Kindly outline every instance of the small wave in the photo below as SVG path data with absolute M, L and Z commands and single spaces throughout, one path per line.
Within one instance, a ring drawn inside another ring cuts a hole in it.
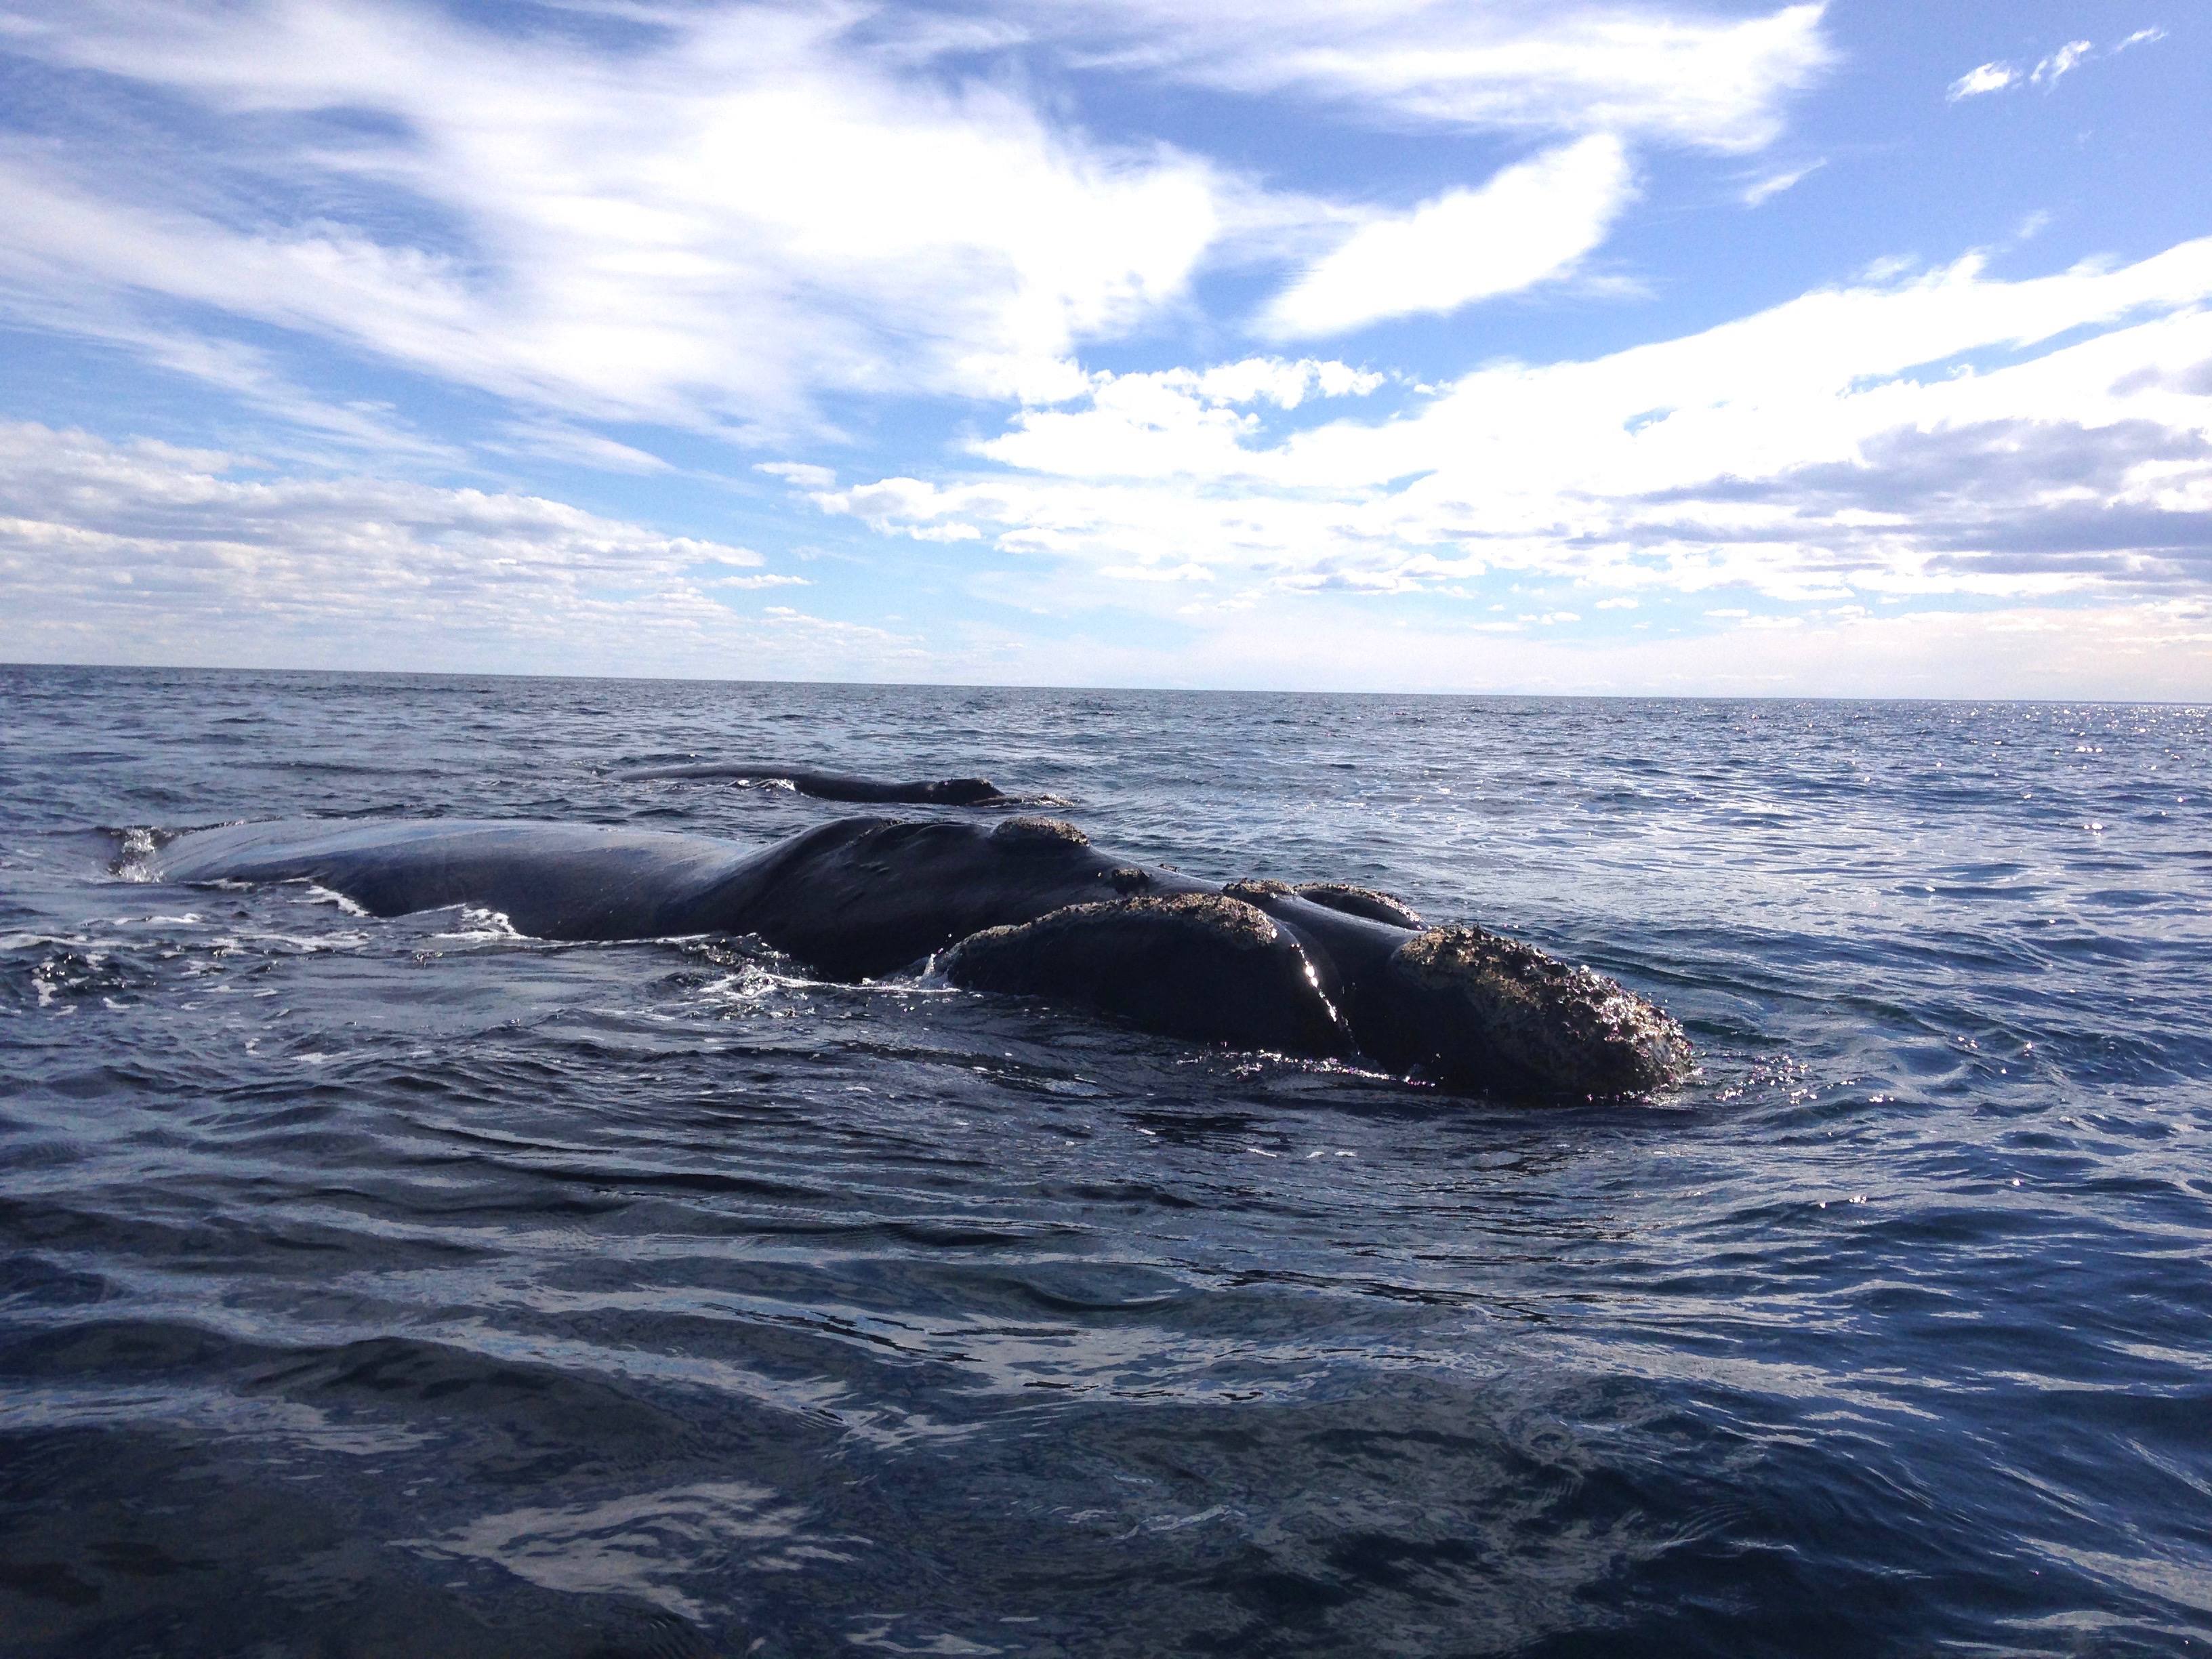
M 708 1004 L 757 1004 L 779 990 L 790 988 L 792 981 L 753 964 L 696 987 L 694 994 L 698 1001 Z
M 313 902 L 331 904 L 345 915 L 359 918 L 368 918 L 374 914 L 345 894 L 310 881 L 306 885 L 307 895 Z
M 110 867 L 112 873 L 121 879 L 135 882 L 150 882 L 155 878 L 145 863 L 160 848 L 155 832 L 149 827 L 129 827 L 118 832 L 118 853 Z
M 517 931 L 507 913 L 464 905 L 458 908 L 463 926 L 456 930 L 431 935 L 434 939 L 459 942 L 519 941 L 529 937 Z
M 89 945 L 94 941 L 82 934 L 0 933 L 0 951 L 61 946 L 76 948 Z
M 827 1547 L 835 1540 L 805 1537 L 808 1508 L 764 1487 L 726 1480 L 627 1494 L 595 1503 L 525 1507 L 483 1516 L 440 1537 L 396 1540 L 398 1546 L 440 1559 L 487 1562 L 562 1595 L 624 1593 L 694 1622 L 707 1618 L 709 1608 L 672 1583 L 712 1566 L 724 1570 L 733 1553 L 759 1571 L 811 1562 L 849 1560 L 851 1556 Z M 793 1550 L 805 1540 L 803 1556 Z
M 320 936 L 304 936 L 272 931 L 241 931 L 217 935 L 208 943 L 218 952 L 255 952 L 271 947 L 307 954 L 365 948 L 373 942 L 368 933 L 356 928 Z

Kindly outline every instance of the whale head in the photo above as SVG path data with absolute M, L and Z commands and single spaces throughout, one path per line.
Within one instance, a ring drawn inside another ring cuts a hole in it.
M 1531 945 L 1473 927 L 1431 928 L 1399 945 L 1387 963 L 1386 1036 L 1396 1060 L 1419 1066 L 1448 1086 L 1565 1097 L 1615 1097 L 1648 1093 L 1686 1080 L 1695 1063 L 1683 1028 L 1656 1006 L 1586 966 L 1571 966 Z

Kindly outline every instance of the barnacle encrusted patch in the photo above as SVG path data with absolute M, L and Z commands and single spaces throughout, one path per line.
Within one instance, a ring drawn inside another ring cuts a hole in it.
M 1651 1003 L 1586 966 L 1571 966 L 1533 946 L 1474 927 L 1431 928 L 1399 948 L 1391 957 L 1391 970 L 1409 987 L 1459 1005 L 1464 1013 L 1468 1054 L 1491 1050 L 1509 1069 L 1520 1071 L 1542 1085 L 1591 1095 L 1639 1092 L 1680 1080 L 1691 1071 L 1694 1058 L 1681 1026 Z M 1456 1057 L 1443 1052 L 1437 1058 L 1449 1067 Z
M 1229 896 L 1199 893 L 1123 901 L 1124 907 L 1135 913 L 1152 912 L 1171 917 L 1249 949 L 1272 945 L 1280 934 L 1273 920 L 1250 903 Z
M 1252 905 L 1221 895 L 1187 894 L 1159 897 L 1138 897 L 1063 907 L 1028 923 L 985 929 L 961 942 L 954 950 L 1010 939 L 1015 936 L 1042 937 L 1057 932 L 1088 928 L 1118 917 L 1149 918 L 1207 934 L 1243 948 L 1260 948 L 1273 944 L 1281 932 L 1272 920 Z
M 1031 816 L 1008 817 L 992 832 L 993 840 L 1003 842 L 1036 844 L 1061 843 L 1081 847 L 1089 846 L 1088 836 L 1075 825 L 1063 819 Z

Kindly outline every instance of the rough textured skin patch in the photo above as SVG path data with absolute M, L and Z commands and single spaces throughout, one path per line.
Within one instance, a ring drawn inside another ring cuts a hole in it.
M 1561 1094 L 1607 1096 L 1641 1093 L 1680 1081 L 1689 1074 L 1694 1060 L 1681 1026 L 1652 1004 L 1587 967 L 1571 967 L 1531 945 L 1473 927 L 1431 929 L 1401 946 L 1390 957 L 1389 972 L 1410 994 L 1450 1008 L 1452 1023 L 1431 1026 L 1422 1059 L 1446 1081 L 1504 1089 L 1529 1086 Z
M 1069 906 L 1024 924 L 990 927 L 967 937 L 939 958 L 939 967 L 951 981 L 971 988 L 1077 1001 L 1124 1016 L 1148 1030 L 1251 1048 L 1322 1054 L 1348 1052 L 1352 1042 L 1340 1014 L 1319 988 L 1317 976 L 1299 941 L 1254 906 L 1223 895 L 1187 894 Z
M 954 955 L 1021 937 L 1037 939 L 1082 931 L 1119 919 L 1150 918 L 1175 926 L 1179 931 L 1203 933 L 1232 947 L 1249 950 L 1265 948 L 1282 937 L 1282 932 L 1268 916 L 1249 903 L 1224 896 L 1199 893 L 1109 901 L 1065 907 L 1029 923 L 985 929 L 955 945 Z M 951 972 L 951 955 L 941 964 Z
M 1297 884 L 1294 890 L 1297 896 L 1333 910 L 1394 926 L 1419 929 L 1425 926 L 1418 913 L 1395 897 L 1370 888 L 1350 884 L 1313 882 Z
M 1090 845 L 1086 834 L 1066 820 L 1042 817 L 1023 816 L 1006 819 L 992 832 L 992 839 L 996 842 L 1035 846 L 1061 844 L 1085 847 Z
M 1256 902 L 1263 898 L 1291 896 L 1294 890 L 1289 883 L 1270 878 L 1249 878 L 1228 883 L 1222 890 L 1227 896 L 1250 902 Z
M 1200 893 L 1124 901 L 1121 908 L 1132 914 L 1167 915 L 1182 923 L 1201 929 L 1241 949 L 1257 949 L 1273 944 L 1282 936 L 1280 928 L 1264 912 L 1235 896 Z
M 1133 866 L 1121 866 L 1100 873 L 1099 878 L 1113 886 L 1118 894 L 1127 895 L 1153 884 L 1153 878 L 1149 872 Z

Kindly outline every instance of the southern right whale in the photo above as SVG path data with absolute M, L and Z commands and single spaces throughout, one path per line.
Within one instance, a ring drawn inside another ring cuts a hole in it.
M 646 939 L 712 933 L 752 934 L 826 977 L 859 981 L 932 964 L 953 983 L 1098 1007 L 1164 1034 L 1310 1055 L 1360 1055 L 1455 1088 L 1557 1097 L 1640 1094 L 1683 1080 L 1694 1063 L 1681 1028 L 1655 1006 L 1608 978 L 1478 927 L 1425 928 L 1388 896 L 1337 884 L 1212 883 L 1108 857 L 1072 823 L 1052 818 L 915 822 L 867 816 L 827 823 L 762 848 L 693 835 L 544 822 L 329 820 L 246 823 L 181 835 L 147 860 L 151 878 L 179 882 L 313 880 L 386 917 L 464 902 L 502 912 L 520 933 L 558 939 Z

